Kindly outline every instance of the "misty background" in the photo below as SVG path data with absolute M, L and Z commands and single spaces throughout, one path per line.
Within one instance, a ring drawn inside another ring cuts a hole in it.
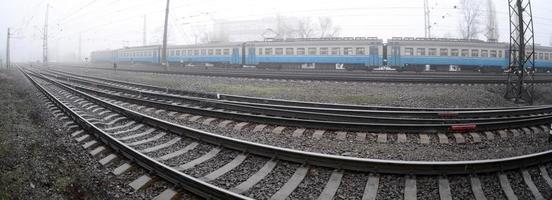
M 241 0 L 172 0 L 170 4 L 168 36 L 168 44 L 194 44 L 214 42 L 262 40 L 273 37 L 287 38 L 298 37 L 377 37 L 385 40 L 394 37 L 425 37 L 424 0 L 338 0 L 259 0 L 255 1 Z M 146 45 L 157 45 L 162 43 L 165 4 L 167 0 L 24 0 L 20 1 L 0 0 L 0 58 L 5 61 L 7 27 L 12 29 L 11 50 L 11 60 L 15 62 L 42 60 L 42 48 L 46 8 L 49 4 L 48 27 L 48 45 L 49 61 L 54 62 L 78 61 L 90 56 L 90 51 L 121 48 L 125 46 L 139 46 L 144 44 L 144 23 L 146 36 Z M 490 0 L 494 11 L 487 0 L 427 0 L 430 15 L 431 37 L 467 38 L 487 40 L 489 36 L 488 29 L 490 13 L 494 13 L 496 32 L 494 37 L 498 36 L 498 41 L 509 42 L 508 0 Z M 549 0 L 532 0 L 533 15 L 536 43 L 548 46 L 552 44 L 552 5 Z M 475 16 L 475 22 L 470 25 L 465 24 L 466 14 Z M 473 30 L 466 33 L 467 26 Z

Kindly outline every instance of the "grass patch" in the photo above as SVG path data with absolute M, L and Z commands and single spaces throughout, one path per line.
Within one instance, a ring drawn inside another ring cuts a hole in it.
M 341 103 L 356 104 L 380 104 L 384 102 L 395 101 L 399 99 L 397 97 L 385 96 L 364 95 L 349 95 L 347 96 L 340 96 L 336 97 L 336 100 Z

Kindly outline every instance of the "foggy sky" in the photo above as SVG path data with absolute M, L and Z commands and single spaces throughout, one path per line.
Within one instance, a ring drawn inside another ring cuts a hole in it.
M 90 51 L 110 48 L 114 49 L 124 46 L 136 46 L 142 44 L 143 15 L 147 17 L 147 34 L 148 44 L 159 44 L 161 40 L 165 0 L 0 0 L 0 58 L 5 61 L 6 33 L 8 27 L 15 31 L 11 43 L 12 61 L 34 61 L 42 59 L 42 37 L 46 5 L 50 3 L 49 18 L 49 59 L 54 60 L 74 56 L 78 53 L 79 35 L 82 39 L 82 57 L 88 57 Z M 341 27 L 340 36 L 376 36 L 385 40 L 394 37 L 424 37 L 423 0 L 255 0 L 172 0 L 169 24 L 169 44 L 184 44 L 193 42 L 192 32 L 211 27 L 213 19 L 236 20 L 259 19 L 278 15 L 298 17 L 310 17 L 329 16 L 333 18 L 335 24 Z M 459 0 L 429 0 L 431 7 L 432 37 L 460 37 L 458 27 L 461 10 Z M 552 5 L 549 0 L 532 0 L 535 31 L 535 42 L 544 45 L 550 45 L 552 34 Z M 499 29 L 500 41 L 508 41 L 508 0 L 494 0 Z M 485 20 L 486 10 L 483 10 L 483 25 Z M 484 34 L 480 34 L 479 39 L 485 39 Z M 482 0 L 482 6 L 486 6 L 486 0 Z

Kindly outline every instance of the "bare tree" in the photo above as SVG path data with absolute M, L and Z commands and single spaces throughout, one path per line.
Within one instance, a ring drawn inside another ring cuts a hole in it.
M 300 38 L 309 38 L 313 36 L 314 36 L 315 30 L 314 25 L 311 19 L 311 18 L 306 17 L 308 18 L 303 18 L 297 21 L 297 33 Z
M 320 31 L 319 29 L 320 35 L 320 37 L 334 37 L 338 36 L 340 31 L 340 27 L 334 25 L 332 18 L 328 17 L 319 17 L 319 25 Z
M 462 11 L 462 15 L 461 20 L 459 25 L 459 29 L 460 33 L 464 39 L 477 39 L 479 34 L 481 31 L 479 26 L 481 22 L 480 18 L 482 14 L 481 13 L 481 0 L 461 0 Z
M 487 0 L 487 11 L 488 9 L 487 18 L 487 23 L 486 32 L 485 36 L 486 36 L 488 41 L 498 41 L 499 37 L 498 29 L 498 25 L 496 21 L 496 14 L 495 7 L 492 1 L 493 0 Z
M 277 15 L 276 17 L 276 21 L 275 34 L 276 32 L 278 38 L 283 39 L 289 38 L 291 37 L 295 37 L 296 30 L 293 27 L 291 22 L 292 20 L 285 17 L 281 15 Z

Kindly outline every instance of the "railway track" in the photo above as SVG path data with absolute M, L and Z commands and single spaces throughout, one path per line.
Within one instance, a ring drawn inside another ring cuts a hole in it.
M 173 70 L 169 71 L 163 70 L 139 69 L 116 69 L 119 71 L 123 71 L 145 73 L 170 74 L 175 74 L 199 76 L 233 77 L 240 78 L 269 79 L 303 80 L 318 81 L 370 82 L 403 83 L 426 84 L 504 84 L 507 79 L 507 75 L 485 75 L 459 74 L 448 75 L 440 74 L 389 74 L 367 73 L 319 73 L 301 72 L 293 71 L 289 72 L 283 71 L 244 70 L 237 71 L 229 70 L 216 70 L 212 71 L 200 70 Z M 552 82 L 550 76 L 546 75 L 537 75 L 533 83 L 538 84 L 548 84 Z M 104 70 L 114 70 L 110 67 L 93 67 L 93 69 Z M 88 68 L 92 67 L 78 66 L 71 66 L 69 67 Z
M 549 124 L 552 118 L 549 114 L 552 108 L 546 106 L 538 107 L 513 108 L 497 110 L 471 111 L 464 110 L 458 111 L 448 111 L 444 117 L 442 111 L 384 111 L 378 110 L 374 111 L 368 110 L 339 110 L 335 109 L 333 113 L 325 113 L 329 110 L 324 109 L 289 106 L 274 106 L 267 104 L 260 104 L 220 101 L 210 99 L 171 95 L 157 92 L 138 91 L 134 88 L 115 87 L 100 83 L 66 76 L 51 75 L 57 78 L 62 78 L 90 86 L 89 87 L 73 86 L 83 90 L 103 96 L 131 103 L 144 105 L 176 112 L 183 112 L 196 115 L 235 120 L 319 129 L 354 131 L 404 132 L 409 133 L 424 132 L 428 133 L 447 132 L 489 131 L 508 128 L 521 128 Z M 105 91 L 98 91 L 98 89 L 105 89 Z M 425 116 L 429 118 L 419 118 Z
M 498 198 L 544 199 L 552 197 L 550 193 L 552 186 L 548 173 L 552 168 L 549 163 L 552 156 L 552 151 L 500 159 L 469 161 L 436 162 L 381 160 L 329 155 L 295 150 L 249 142 L 187 127 L 138 113 L 118 105 L 116 100 L 107 101 L 38 74 L 32 74 L 35 78 L 25 75 L 51 100 L 85 130 L 74 134 L 81 143 L 90 144 L 94 141 L 109 146 L 135 164 L 147 169 L 152 173 L 139 178 L 145 180 L 157 176 L 175 185 L 175 188 L 182 188 L 205 198 L 230 199 L 256 198 L 261 199 L 303 199 L 307 198 L 330 199 L 336 198 L 381 199 L 395 198 L 414 199 L 451 199 L 469 196 L 475 199 Z M 125 162 L 119 169 L 130 164 Z M 114 156 L 109 155 L 104 159 Z

